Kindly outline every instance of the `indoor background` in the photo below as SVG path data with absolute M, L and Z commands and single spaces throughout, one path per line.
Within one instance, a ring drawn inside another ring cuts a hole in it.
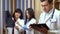
M 5 22 L 5 14 L 4 14 L 4 11 L 6 11 L 9 10 L 10 11 L 11 15 L 13 14 L 15 9 L 18 9 L 18 8 L 22 10 L 23 13 L 23 17 L 25 12 L 25 11 L 27 8 L 33 8 L 33 10 L 35 11 L 35 16 L 38 22 L 39 17 L 42 11 L 42 8 L 40 4 L 40 0 L 0 0 L 0 32 L 2 34 L 3 31 L 3 27 L 4 25 L 3 24 Z M 54 7 L 57 9 L 60 10 L 60 0 L 54 0 Z M 24 17 L 23 18 L 24 18 Z

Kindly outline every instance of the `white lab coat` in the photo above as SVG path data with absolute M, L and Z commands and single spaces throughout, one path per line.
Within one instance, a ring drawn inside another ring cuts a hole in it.
M 43 12 L 40 16 L 39 23 L 37 24 L 46 23 L 47 25 L 50 29 L 49 31 L 48 29 L 48 34 L 60 34 L 60 13 L 56 8 L 53 16 L 53 18 L 51 18 L 53 11 L 54 8 L 53 8 L 48 12 L 50 13 L 47 13 Z M 41 32 L 39 33 L 41 34 Z
M 26 34 L 34 34 L 34 29 L 33 29 L 29 27 L 31 23 L 32 24 L 36 23 L 36 19 L 33 18 L 26 24 L 29 30 L 26 30 Z
M 12 34 L 12 32 L 13 28 L 11 27 L 7 27 L 7 34 Z
M 14 26 L 14 34 L 22 34 L 20 32 L 24 31 L 23 30 L 22 26 L 24 25 L 24 20 L 19 18 L 15 23 L 16 24 L 14 25 L 19 27 L 19 30 L 17 30 Z

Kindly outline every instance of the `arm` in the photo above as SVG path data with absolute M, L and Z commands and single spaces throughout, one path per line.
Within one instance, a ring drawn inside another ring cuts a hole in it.
M 25 24 L 23 28 L 26 30 L 31 30 L 30 24 L 35 24 L 36 22 L 36 20 L 35 19 L 31 19 L 26 25 Z
M 60 33 L 60 12 L 59 15 L 57 17 L 58 20 L 57 21 L 58 33 Z
M 22 26 L 18 23 L 20 22 L 16 22 L 15 24 L 15 28 L 20 31 L 22 30 Z

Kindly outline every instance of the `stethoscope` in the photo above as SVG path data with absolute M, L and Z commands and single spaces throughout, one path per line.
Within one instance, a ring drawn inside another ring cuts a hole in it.
M 55 23 L 56 23 L 56 18 L 54 16 L 55 9 L 53 9 L 53 12 L 51 17 L 50 22 Z
M 56 22 L 51 20 L 55 18 L 54 17 L 55 8 L 54 8 L 51 16 L 50 19 L 49 19 L 44 23 L 47 23 L 48 20 L 50 20 L 51 24 Z
M 55 9 L 54 7 L 53 12 L 51 18 L 52 20 L 54 15 Z
M 45 24 L 49 19 L 51 23 L 54 16 L 55 8 L 54 8 L 51 16 L 46 22 L 45 20 Z

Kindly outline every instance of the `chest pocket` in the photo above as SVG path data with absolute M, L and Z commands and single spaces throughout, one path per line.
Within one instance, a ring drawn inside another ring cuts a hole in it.
M 56 30 L 57 28 L 57 22 L 56 18 L 52 18 L 54 19 L 50 19 L 51 24 L 50 25 L 50 29 Z
M 55 9 L 54 8 L 51 18 L 47 21 L 47 26 L 48 24 L 49 28 L 54 30 L 55 29 L 56 31 L 57 27 L 57 20 L 54 14 L 55 13 Z
M 51 19 L 49 19 L 46 23 L 46 24 L 49 28 L 54 30 L 55 29 L 56 31 L 57 27 L 57 23 L 56 22 L 58 21 Z

